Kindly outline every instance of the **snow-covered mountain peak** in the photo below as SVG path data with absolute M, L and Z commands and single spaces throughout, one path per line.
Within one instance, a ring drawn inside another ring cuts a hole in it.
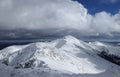
M 101 46 L 105 46 L 106 48 L 107 45 L 101 42 L 97 41 L 93 42 L 95 44 L 93 45 Z
M 7 48 L 0 51 L 0 59 L 2 63 L 12 68 L 19 69 L 26 69 L 27 71 L 27 68 L 40 69 L 48 69 L 52 71 L 56 71 L 55 70 L 65 74 L 85 74 L 83 73 L 90 74 L 96 74 L 101 73 L 107 71 L 110 67 L 110 66 L 109 62 L 102 59 L 103 58 L 98 57 L 96 53 L 93 53 L 99 49 L 100 52 L 99 46 L 96 46 L 96 44 L 92 43 L 91 44 L 81 41 L 76 38 L 72 36 L 65 36 L 65 37 L 60 39 L 49 42 L 39 42 L 26 45 L 20 46 L 12 46 Z
M 70 35 L 66 36 L 65 35 L 64 40 L 65 40 L 70 43 L 75 43 L 73 44 L 79 43 L 79 40 L 76 38 Z
M 70 35 L 66 36 L 65 37 L 58 40 L 56 40 L 56 48 L 66 47 L 67 46 L 71 46 L 73 47 L 76 46 L 74 47 L 78 46 L 84 48 L 86 48 L 86 45 L 88 48 L 89 45 L 81 40 L 78 39 Z

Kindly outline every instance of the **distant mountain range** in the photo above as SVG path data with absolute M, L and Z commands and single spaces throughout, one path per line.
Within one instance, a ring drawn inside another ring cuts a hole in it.
M 119 40 L 120 36 L 120 33 L 114 33 L 116 32 L 103 34 L 98 33 L 86 32 L 82 31 L 82 32 L 78 30 L 74 29 L 49 29 L 35 30 L 28 30 L 22 29 L 18 29 L 16 30 L 0 30 L 0 40 L 24 40 L 28 39 L 27 40 L 33 39 L 37 39 L 52 38 L 57 38 L 62 37 L 68 35 L 72 35 L 78 38 L 86 40 L 97 39 L 107 39 L 111 40 L 109 39 Z

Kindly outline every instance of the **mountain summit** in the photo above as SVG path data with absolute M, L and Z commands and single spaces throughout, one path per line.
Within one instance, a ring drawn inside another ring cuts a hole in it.
M 115 65 L 116 64 L 111 63 L 104 59 L 98 56 L 97 53 L 99 53 L 103 51 L 102 49 L 104 48 L 108 48 L 109 46 L 106 45 L 101 43 L 96 42 L 92 43 L 87 43 L 80 40 L 72 36 L 64 36 L 66 37 L 49 42 L 42 42 L 32 43 L 27 45 L 17 46 L 11 46 L 4 49 L 0 51 L 0 73 L 2 76 L 3 77 L 27 77 L 31 76 L 38 77 L 69 77 L 67 76 L 76 77 L 82 75 L 84 75 L 81 77 L 90 77 L 90 75 L 97 77 L 101 76 L 104 77 L 110 75 L 112 75 L 108 77 L 119 77 L 120 75 L 118 70 L 119 66 Z M 108 53 L 107 50 L 106 52 Z M 6 74 L 7 72 L 7 76 Z

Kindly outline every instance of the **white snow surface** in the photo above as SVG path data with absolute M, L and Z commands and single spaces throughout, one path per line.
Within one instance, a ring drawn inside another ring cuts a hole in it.
M 103 48 L 105 48 L 109 49 L 111 54 L 118 54 L 118 51 L 115 51 L 116 48 L 113 47 L 99 42 L 89 43 L 84 42 L 75 38 L 76 37 L 70 36 L 66 36 L 63 38 L 59 39 L 49 42 L 42 42 L 32 43 L 27 45 L 17 46 L 11 46 L 4 49 L 0 51 L 0 77 L 120 77 L 120 67 L 116 65 L 109 62 L 110 61 L 105 60 L 97 55 L 96 53 L 100 51 L 102 51 Z M 119 51 L 120 49 L 119 47 L 118 47 L 117 48 Z M 6 62 L 6 66 L 5 64 Z

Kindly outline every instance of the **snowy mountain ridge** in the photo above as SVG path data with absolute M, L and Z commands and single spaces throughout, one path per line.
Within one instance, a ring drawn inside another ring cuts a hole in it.
M 112 73 L 120 66 L 114 65 L 111 63 L 98 56 L 96 53 L 102 49 L 102 47 L 107 47 L 107 46 L 103 44 L 93 43 L 87 43 L 77 39 L 75 37 L 71 36 L 66 36 L 63 38 L 59 39 L 49 42 L 39 42 L 21 46 L 12 46 L 4 49 L 0 51 L 0 69 L 2 69 L 3 65 L 7 70 L 4 70 L 0 71 L 0 75 L 2 71 L 7 72 L 5 73 L 10 72 L 7 76 L 4 75 L 6 74 L 2 74 L 3 76 L 4 77 L 11 77 L 10 75 L 14 73 L 15 74 L 14 77 L 29 77 L 30 75 L 36 77 L 42 77 L 40 76 L 44 73 L 53 72 L 51 74 L 55 73 L 56 74 L 60 77 L 62 76 L 58 74 L 67 74 L 67 75 L 74 74 L 95 74 L 108 73 L 112 72 Z M 56 77 L 56 75 L 52 75 L 51 77 Z M 120 75 L 117 75 L 115 74 L 116 75 L 115 77 L 119 77 Z M 114 68 L 115 70 L 111 70 L 109 69 Z M 11 72 L 8 70 L 13 70 Z M 34 73 L 34 72 L 38 72 L 39 73 Z M 119 73 L 120 72 L 115 72 L 115 73 Z M 110 75 L 113 77 L 114 74 L 113 75 Z M 44 74 L 43 77 L 45 77 Z M 50 75 L 46 76 L 49 77 L 49 76 Z M 67 77 L 66 75 L 64 76 Z M 43 71 L 44 69 L 44 72 Z

